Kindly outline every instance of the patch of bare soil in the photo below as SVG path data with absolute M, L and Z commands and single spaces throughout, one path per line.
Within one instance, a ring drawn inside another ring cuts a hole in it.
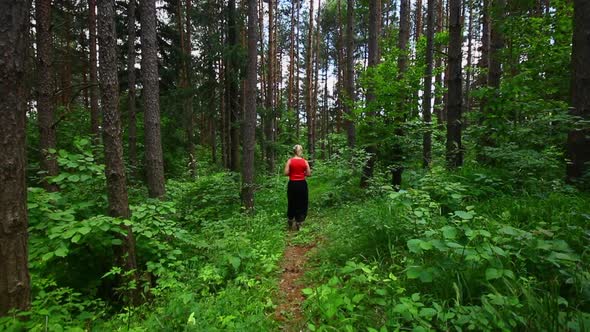
M 305 272 L 305 265 L 307 261 L 307 253 L 316 246 L 315 244 L 307 245 L 294 245 L 290 244 L 286 247 L 282 265 L 282 273 L 279 286 L 280 290 L 279 304 L 276 308 L 275 313 L 276 319 L 282 322 L 282 331 L 298 331 L 298 327 L 302 324 L 303 317 L 301 307 L 305 298 L 301 291 L 306 286 L 302 284 L 301 279 Z

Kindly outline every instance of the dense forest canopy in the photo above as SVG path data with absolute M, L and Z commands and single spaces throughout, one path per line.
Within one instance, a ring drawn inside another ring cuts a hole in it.
M 124 0 L 0 0 L 0 331 L 157 330 L 307 330 L 312 331 L 467 330 L 582 331 L 590 329 L 590 192 L 590 2 L 586 0 Z M 286 232 L 286 196 L 283 166 L 296 144 L 301 144 L 314 174 L 310 179 L 310 218 L 298 233 Z M 296 268 L 290 292 L 282 283 Z

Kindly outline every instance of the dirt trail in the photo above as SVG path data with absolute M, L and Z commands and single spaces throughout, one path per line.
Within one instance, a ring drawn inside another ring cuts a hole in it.
M 303 317 L 301 309 L 302 304 L 305 298 L 301 291 L 305 286 L 301 279 L 305 272 L 304 267 L 307 261 L 307 253 L 315 247 L 315 244 L 297 245 L 291 243 L 294 236 L 291 232 L 288 246 L 287 245 L 281 267 L 282 273 L 280 280 L 280 293 L 279 304 L 276 308 L 275 313 L 276 319 L 282 322 L 282 331 L 299 331 L 300 326 L 303 324 L 302 319 Z

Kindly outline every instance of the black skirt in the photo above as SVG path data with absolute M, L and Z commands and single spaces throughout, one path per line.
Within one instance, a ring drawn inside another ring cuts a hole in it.
M 306 218 L 308 207 L 308 189 L 307 182 L 304 180 L 300 181 L 289 181 L 287 190 L 288 202 L 288 208 L 287 215 L 289 219 L 294 219 L 298 222 L 303 222 Z

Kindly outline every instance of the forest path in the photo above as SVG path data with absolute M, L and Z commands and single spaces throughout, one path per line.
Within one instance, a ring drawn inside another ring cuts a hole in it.
M 316 243 L 313 232 L 313 228 L 307 221 L 299 232 L 295 231 L 289 231 L 287 242 L 281 266 L 282 273 L 280 279 L 279 287 L 278 304 L 275 310 L 275 317 L 281 324 L 281 331 L 299 331 L 303 329 L 303 320 L 302 305 L 305 298 L 301 290 L 305 287 L 302 279 L 306 271 L 306 265 L 308 258 L 308 253 L 316 247 Z

